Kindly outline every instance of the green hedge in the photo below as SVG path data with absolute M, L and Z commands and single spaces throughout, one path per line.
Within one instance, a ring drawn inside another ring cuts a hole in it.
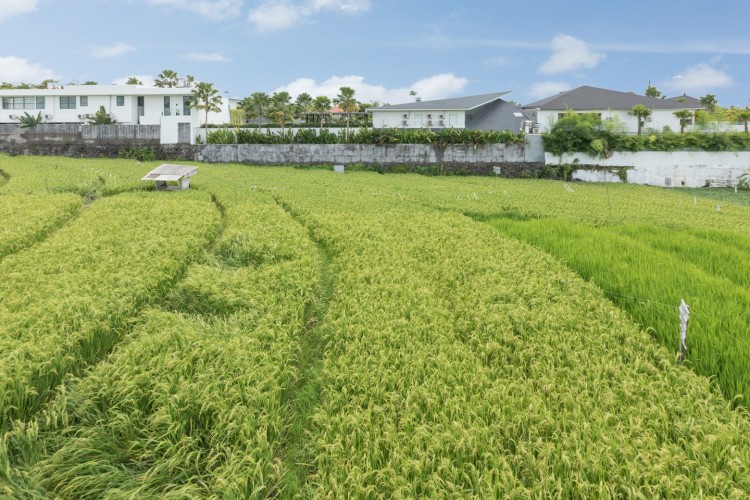
M 640 135 L 627 135 L 610 124 L 602 121 L 598 115 L 590 114 L 579 115 L 571 113 L 557 121 L 550 132 L 543 135 L 545 151 L 559 155 L 566 153 L 587 153 L 593 155 L 599 155 L 614 151 L 669 151 L 690 150 L 715 151 L 735 151 L 750 150 L 750 136 L 743 133 L 709 133 L 691 132 L 682 134 L 669 131 L 657 132 L 650 131 Z
M 475 146 L 491 144 L 523 144 L 525 140 L 524 134 L 507 131 L 489 131 L 458 129 L 443 129 L 437 132 L 427 129 L 376 129 L 363 128 L 349 131 L 348 137 L 345 133 L 330 132 L 324 129 L 318 134 L 317 129 L 308 129 L 298 130 L 295 135 L 288 131 L 282 134 L 245 129 L 224 129 L 209 131 L 207 143 L 212 144 L 374 144 L 378 145 L 391 144 L 435 144 L 443 147 L 452 144 L 466 144 Z

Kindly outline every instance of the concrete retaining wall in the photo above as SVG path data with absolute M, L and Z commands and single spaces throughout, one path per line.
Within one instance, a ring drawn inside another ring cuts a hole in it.
M 616 152 L 609 158 L 605 159 L 583 154 L 566 154 L 561 157 L 546 153 L 546 164 L 572 163 L 577 158 L 582 167 L 572 173 L 572 179 L 577 180 L 599 182 L 622 182 L 617 176 L 607 172 L 608 167 L 627 167 L 627 179 L 629 183 L 662 186 L 705 187 L 703 186 L 721 187 L 737 185 L 741 176 L 750 168 L 750 151 L 734 152 L 711 152 L 697 151 L 663 152 L 646 151 L 642 152 Z
M 231 162 L 254 164 L 348 164 L 354 163 L 392 165 L 432 165 L 436 164 L 453 165 L 490 165 L 539 163 L 527 160 L 525 145 L 509 145 L 497 144 L 475 147 L 467 145 L 447 146 L 443 152 L 435 145 L 410 144 L 378 145 L 353 144 L 315 145 L 300 144 L 280 145 L 263 145 L 244 144 L 240 145 L 207 145 L 198 153 L 197 160 L 208 163 Z

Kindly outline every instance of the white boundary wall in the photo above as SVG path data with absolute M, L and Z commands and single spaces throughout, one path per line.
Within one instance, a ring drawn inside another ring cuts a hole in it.
M 750 151 L 727 152 L 682 151 L 671 152 L 642 151 L 644 152 L 615 152 L 611 157 L 606 159 L 583 154 L 565 154 L 561 157 L 545 152 L 546 164 L 572 163 L 577 158 L 583 168 L 572 172 L 571 179 L 593 182 L 621 182 L 620 178 L 604 170 L 597 170 L 596 167 L 629 167 L 627 171 L 627 179 L 629 183 L 659 186 L 692 187 L 719 186 L 736 186 L 741 176 L 750 170 Z

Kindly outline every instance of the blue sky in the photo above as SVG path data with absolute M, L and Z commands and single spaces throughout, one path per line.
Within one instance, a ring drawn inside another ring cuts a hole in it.
M 289 90 L 294 96 L 301 92 L 332 97 L 342 85 L 354 86 L 361 101 L 408 102 L 413 88 L 424 100 L 510 90 L 508 98 L 524 104 L 584 84 L 643 94 L 649 80 L 669 96 L 715 94 L 721 105 L 750 105 L 750 8 L 745 0 L 620 1 L 614 0 L 523 1 L 285 0 L 0 0 L 0 80 L 14 83 L 55 78 L 64 84 L 77 81 L 117 82 L 135 74 L 147 82 L 165 68 L 212 82 L 231 97 L 244 97 L 255 91 Z

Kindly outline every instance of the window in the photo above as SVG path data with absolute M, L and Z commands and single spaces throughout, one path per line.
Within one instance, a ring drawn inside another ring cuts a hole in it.
M 163 108 L 163 115 L 166 116 L 170 116 L 171 114 L 170 101 L 170 97 L 165 95 L 164 99 Z
M 125 100 L 124 96 L 116 96 L 116 105 L 119 106 L 124 106 L 125 102 Z
M 60 99 L 60 109 L 76 109 L 76 97 L 72 96 L 61 96 Z
M 37 100 L 39 98 L 31 97 L 7 97 L 2 99 L 2 105 L 3 109 L 35 109 Z
M 36 109 L 45 109 L 46 105 L 45 104 L 45 97 L 36 97 Z
M 188 116 L 191 114 L 191 97 L 189 96 L 183 96 L 183 115 Z
M 88 96 L 80 96 L 80 107 L 87 107 L 88 105 Z

